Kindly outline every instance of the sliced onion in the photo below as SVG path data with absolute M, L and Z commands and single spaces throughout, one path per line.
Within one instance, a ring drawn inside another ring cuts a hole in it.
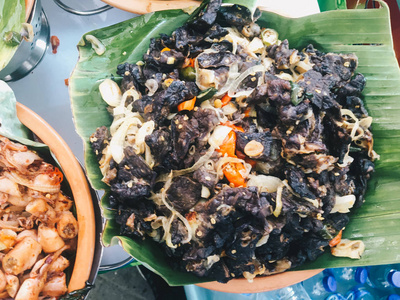
M 223 107 L 222 106 L 222 110 L 224 114 L 225 115 L 231 115 L 237 111 L 237 107 L 236 106 L 233 102 L 229 102 L 228 104 Z
M 109 105 L 115 107 L 119 105 L 121 101 L 122 96 L 121 95 L 121 91 L 117 83 L 110 79 L 108 78 L 106 79 L 100 83 L 99 88 L 100 93 L 104 101 Z
M 273 193 L 277 191 L 278 187 L 282 185 L 282 180 L 277 177 L 273 176 L 261 175 L 249 175 L 249 181 L 247 182 L 247 186 L 254 186 L 258 187 L 259 191 L 262 192 Z
M 214 130 L 209 139 L 208 140 L 208 144 L 209 142 L 210 146 L 216 148 L 214 149 L 218 149 L 221 144 L 222 146 L 223 142 L 232 129 L 231 127 L 220 125 L 218 125 Z
M 136 154 L 140 154 L 144 153 L 146 144 L 145 143 L 145 137 L 153 133 L 155 126 L 155 122 L 151 120 L 144 123 L 141 128 L 137 131 L 135 142 Z
M 335 200 L 335 204 L 331 211 L 331 213 L 335 213 L 337 212 L 342 213 L 346 213 L 350 212 L 350 208 L 352 208 L 354 204 L 356 199 L 355 195 L 348 195 L 342 196 L 336 195 Z
M 218 97 L 226 94 L 226 93 L 232 86 L 232 85 L 235 81 L 235 79 L 241 74 L 237 71 L 239 70 L 238 65 L 238 63 L 236 62 L 231 65 L 229 69 L 228 78 L 224 86 L 219 89 L 215 95 L 215 97 Z
M 148 96 L 153 96 L 156 92 L 157 91 L 159 86 L 158 87 L 158 82 L 154 79 L 149 79 L 145 82 L 145 86 L 149 89 L 148 94 Z
M 247 91 L 236 92 L 241 82 L 247 77 L 252 74 L 254 74 L 258 72 L 262 72 L 266 71 L 264 65 L 256 65 L 252 67 L 251 67 L 237 77 L 232 84 L 229 90 L 228 91 L 228 95 L 231 97 L 248 96 L 252 93 L 254 89 L 246 90 Z
M 123 149 L 124 151 L 124 145 L 126 134 L 130 126 L 134 125 L 132 124 L 137 124 L 137 118 L 131 118 L 126 120 L 125 120 L 115 133 L 110 142 L 110 148 L 111 154 L 115 162 L 119 164 L 122 160 L 124 156 Z

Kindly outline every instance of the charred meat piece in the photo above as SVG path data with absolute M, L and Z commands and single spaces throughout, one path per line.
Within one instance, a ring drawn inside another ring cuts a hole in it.
M 266 106 L 256 105 L 255 107 L 257 114 L 257 123 L 264 128 L 268 128 L 271 130 L 276 126 L 278 121 L 277 117 L 277 113 L 275 107 L 270 106 Z
M 310 70 L 303 74 L 304 78 L 298 82 L 299 86 L 304 89 L 304 93 L 310 95 L 309 97 L 312 104 L 318 108 L 324 110 L 328 109 L 335 105 L 336 101 L 332 97 L 330 90 L 331 87 L 329 81 L 326 81 L 322 74 L 314 70 Z
M 286 169 L 285 174 L 289 184 L 293 191 L 299 195 L 303 198 L 314 199 L 312 200 L 316 199 L 315 195 L 312 193 L 307 185 L 307 181 L 306 181 L 304 172 L 292 166 L 291 166 Z
M 121 84 L 121 91 L 124 92 L 132 88 L 133 86 L 137 91 L 142 91 L 142 88 L 146 80 L 145 79 L 143 75 L 141 67 L 135 64 L 130 64 L 126 62 L 126 63 L 118 65 L 117 70 L 117 74 L 124 77 L 123 78 Z
M 205 166 L 202 166 L 193 173 L 193 178 L 201 184 L 211 190 L 215 188 L 214 187 L 217 181 L 217 177 L 215 173 L 208 170 L 207 169 Z
M 294 51 L 293 49 L 289 49 L 289 45 L 288 40 L 284 39 L 282 42 L 279 46 L 275 45 L 270 46 L 267 50 L 268 54 L 271 58 L 275 59 L 276 68 L 279 69 L 289 69 L 290 61 L 290 57 Z
M 147 164 L 141 156 L 137 155 L 132 147 L 125 147 L 124 152 L 125 156 L 118 166 L 117 177 L 117 181 L 111 185 L 111 190 L 119 199 L 128 204 L 133 203 L 142 198 L 150 195 L 150 192 L 154 184 L 154 181 L 157 174 L 149 168 Z
M 187 26 L 182 26 L 175 30 L 174 34 L 175 40 L 175 45 L 176 49 L 182 52 L 187 51 L 189 45 L 197 45 L 204 40 L 204 35 L 200 34 L 191 28 Z
M 349 145 L 351 144 L 352 140 L 351 136 L 346 132 L 346 130 L 338 125 L 332 117 L 326 116 L 324 119 L 324 132 L 325 142 L 331 154 L 332 155 L 339 158 L 338 163 L 342 164 L 345 156 L 348 150 Z
M 234 26 L 240 29 L 245 26 L 250 24 L 253 22 L 252 17 L 250 10 L 245 7 L 238 5 L 234 5 L 230 6 L 223 6 L 219 9 L 217 22 L 223 26 Z
M 227 35 L 228 34 L 228 30 L 217 23 L 215 23 L 207 32 L 205 35 L 207 37 L 211 40 L 218 39 L 219 39 Z
M 268 91 L 267 93 L 269 98 L 271 102 L 275 103 L 278 105 L 287 105 L 290 103 L 291 99 L 291 87 L 289 81 L 288 81 L 281 79 L 275 79 L 271 81 L 270 80 L 268 87 Z
M 352 111 L 357 118 L 364 118 L 368 116 L 368 113 L 364 106 L 363 102 L 359 97 L 353 96 L 348 96 L 343 106 L 343 107 L 348 109 Z
M 299 104 L 295 106 L 293 105 L 287 105 L 279 107 L 278 112 L 279 118 L 282 123 L 283 124 L 287 126 L 295 125 L 297 121 L 297 123 L 305 116 L 308 114 L 310 107 L 310 101 L 308 100 L 304 100 L 306 101 L 303 101 Z
M 360 96 L 360 95 L 364 88 L 366 84 L 366 80 L 364 76 L 363 75 L 358 73 L 351 80 L 338 90 L 337 94 L 339 99 L 342 99 L 347 96 Z
M 149 222 L 156 217 L 154 208 L 150 201 L 138 203 L 138 207 L 134 208 L 119 209 L 116 218 L 116 222 L 121 225 L 120 234 L 122 235 L 134 237 L 139 238 L 143 238 L 152 231 L 151 222 Z M 147 219 L 149 221 L 144 221 Z
M 175 107 L 179 104 L 194 97 L 198 94 L 199 90 L 194 82 L 186 82 L 178 80 L 174 80 L 169 86 L 165 92 L 163 96 L 165 103 L 171 108 Z
M 280 141 L 273 138 L 270 132 L 248 133 L 236 132 L 237 142 L 236 140 L 237 149 L 251 158 L 256 160 L 265 161 L 273 161 L 278 159 L 280 152 Z
M 169 131 L 160 129 L 161 130 L 156 130 L 151 134 L 146 136 L 145 139 L 146 144 L 148 145 L 154 158 L 157 163 L 157 164 L 161 164 L 163 161 L 165 157 L 172 149 L 171 144 L 171 140 Z
M 157 125 L 162 126 L 164 122 L 168 116 L 170 112 L 169 106 L 165 105 L 164 99 L 165 91 L 160 91 L 151 96 L 146 95 L 139 99 L 133 102 L 133 109 L 141 114 L 146 121 L 153 120 Z
M 173 148 L 174 149 L 173 154 L 175 160 L 180 161 L 186 156 L 190 147 L 200 135 L 198 121 L 194 118 L 189 118 L 186 114 L 182 115 L 178 114 L 171 121 L 171 133 Z
M 267 101 L 268 85 L 269 84 L 262 84 L 258 86 L 257 86 L 254 91 L 250 94 L 250 96 L 246 98 L 246 102 L 251 105 L 264 103 Z
M 188 23 L 188 26 L 201 33 L 206 33 L 209 28 L 213 25 L 217 17 L 217 13 L 221 5 L 222 1 L 223 0 L 210 0 L 208 4 L 204 7 L 201 6 L 202 9 L 198 15 L 193 20 Z
M 342 82 L 346 82 L 350 80 L 353 73 L 358 64 L 358 60 L 356 56 L 352 54 L 345 55 L 339 54 L 328 53 L 322 57 L 321 63 L 316 63 L 313 68 L 324 76 L 329 75 L 325 77 L 331 82 L 332 86 L 340 86 Z
M 175 209 L 181 213 L 185 213 L 191 208 L 200 200 L 201 196 L 201 185 L 198 183 L 185 176 L 180 176 L 173 179 L 170 187 L 167 191 L 167 196 L 173 205 Z
M 98 160 L 100 160 L 101 159 L 103 155 L 103 151 L 107 146 L 108 145 L 110 140 L 110 136 L 107 127 L 103 126 L 96 129 L 95 133 L 92 134 L 90 138 L 90 142 L 93 150 Z
M 210 133 L 219 123 L 220 122 L 214 110 L 210 109 L 206 109 L 200 108 L 195 111 L 194 112 L 192 118 L 196 119 L 197 121 L 198 129 L 200 134 L 197 140 L 197 144 L 200 146 L 204 146 L 207 142 Z
M 236 60 L 236 56 L 230 52 L 225 52 L 207 53 L 203 53 L 198 56 L 197 58 L 198 64 L 199 62 L 199 67 L 204 68 L 213 68 L 224 67 L 228 67 L 233 64 Z

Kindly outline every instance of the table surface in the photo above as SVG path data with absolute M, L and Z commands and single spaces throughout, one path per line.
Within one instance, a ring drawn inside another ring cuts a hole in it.
M 42 5 L 50 26 L 50 34 L 58 37 L 60 41 L 57 53 L 53 54 L 49 45 L 42 60 L 36 68 L 25 77 L 9 84 L 15 93 L 17 100 L 31 109 L 42 117 L 57 131 L 70 147 L 80 162 L 84 162 L 83 142 L 76 132 L 73 121 L 68 90 L 65 81 L 71 74 L 78 60 L 77 44 L 85 32 L 110 25 L 135 17 L 135 14 L 114 8 L 96 15 L 88 16 L 81 16 L 68 13 L 49 0 L 42 0 Z M 129 257 L 120 246 L 105 248 L 101 264 L 103 266 L 119 262 Z M 82 1 L 71 0 L 63 2 L 76 9 L 87 10 L 105 5 L 99 0 L 88 0 Z M 313 1 L 316 5 L 310 11 L 310 6 L 302 6 L 308 9 L 307 14 L 314 12 L 318 9 L 317 0 L 301 0 L 308 2 Z M 99 281 L 104 282 L 107 278 L 100 276 Z M 284 0 L 283 2 L 291 1 L 302 2 L 297 0 Z

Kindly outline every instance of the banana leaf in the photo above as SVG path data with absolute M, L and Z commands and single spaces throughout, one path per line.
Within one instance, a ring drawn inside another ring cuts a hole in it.
M 19 45 L 10 45 L 6 44 L 3 38 L 6 32 L 11 31 L 20 32 L 22 22 L 25 22 L 25 0 L 0 0 L 0 70 L 4 68 L 12 57 Z
M 333 257 L 330 253 L 326 253 L 315 261 L 304 265 L 302 269 L 324 268 L 394 263 L 399 261 L 400 243 L 400 145 L 400 73 L 394 53 L 391 36 L 388 6 L 383 3 L 381 9 L 357 10 L 335 10 L 295 19 L 287 18 L 268 12 L 263 12 L 258 22 L 262 26 L 277 29 L 281 39 L 288 38 L 291 48 L 302 49 L 310 43 L 314 44 L 316 48 L 324 52 L 355 53 L 359 59 L 358 71 L 367 77 L 367 86 L 363 93 L 363 97 L 370 115 L 374 118 L 373 129 L 375 149 L 382 157 L 376 164 L 376 171 L 370 181 L 364 206 L 351 214 L 351 221 L 344 232 L 344 238 L 363 240 L 367 249 L 360 260 Z M 95 53 L 90 44 L 86 43 L 84 35 L 78 48 L 80 57 L 70 79 L 70 94 L 76 130 L 85 142 L 85 162 L 89 178 L 94 188 L 107 190 L 102 201 L 104 216 L 108 219 L 103 235 L 103 241 L 106 246 L 119 241 L 128 253 L 161 276 L 171 285 L 181 285 L 201 282 L 202 280 L 189 274 L 171 269 L 166 257 L 155 243 L 149 240 L 141 241 L 119 236 L 119 229 L 114 219 L 114 212 L 109 207 L 107 186 L 100 181 L 102 177 L 96 159 L 90 148 L 89 137 L 99 126 L 112 124 L 106 103 L 102 101 L 98 88 L 99 83 L 104 79 L 113 77 L 118 64 L 126 62 L 133 63 L 141 59 L 149 44 L 149 39 L 163 33 L 169 34 L 187 20 L 188 16 L 179 10 L 171 10 L 152 13 L 86 33 L 96 36 L 106 47 L 105 53 L 100 56 Z

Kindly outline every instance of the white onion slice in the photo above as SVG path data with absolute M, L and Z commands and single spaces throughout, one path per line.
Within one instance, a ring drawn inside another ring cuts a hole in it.
M 256 65 L 248 69 L 237 77 L 232 84 L 229 90 L 228 91 L 228 95 L 231 97 L 247 96 L 251 94 L 252 93 L 254 89 L 246 90 L 247 91 L 236 92 L 241 82 L 247 77 L 252 74 L 254 74 L 258 72 L 264 72 L 265 70 L 265 66 L 263 65 Z
M 222 146 L 223 142 L 232 129 L 231 127 L 220 125 L 218 125 L 214 130 L 209 139 L 208 142 L 210 145 L 210 146 L 216 148 L 214 149 L 218 149 L 221 144 Z

